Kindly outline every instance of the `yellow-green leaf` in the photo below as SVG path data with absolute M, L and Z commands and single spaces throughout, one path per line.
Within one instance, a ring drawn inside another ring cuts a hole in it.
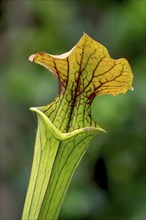
M 74 173 L 80 161 L 87 149 L 90 142 L 98 132 L 102 132 L 105 131 L 96 124 L 91 115 L 91 104 L 95 96 L 106 94 L 116 95 L 120 93 L 125 93 L 128 89 L 132 90 L 132 85 L 133 75 L 130 67 L 127 61 L 124 59 L 115 60 L 111 58 L 106 48 L 102 45 L 95 41 L 86 34 L 84 34 L 78 43 L 68 52 L 61 55 L 51 55 L 44 52 L 39 52 L 30 56 L 29 60 L 39 64 L 45 67 L 55 75 L 58 81 L 59 93 L 54 101 L 46 106 L 31 108 L 31 110 L 37 113 L 38 121 L 38 126 L 32 170 L 31 176 L 22 219 L 25 220 L 30 219 L 37 220 L 41 219 L 46 220 L 56 220 L 62 204 L 68 187 Z

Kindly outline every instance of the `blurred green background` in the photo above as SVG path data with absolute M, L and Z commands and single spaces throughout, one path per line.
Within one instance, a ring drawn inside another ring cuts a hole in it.
M 77 42 L 84 32 L 107 47 L 111 56 L 117 59 L 121 57 L 128 59 L 134 74 L 134 92 L 129 91 L 126 95 L 121 95 L 114 97 L 106 95 L 98 97 L 94 100 L 92 108 L 92 114 L 96 122 L 105 129 L 108 133 L 96 137 L 84 157 L 76 173 L 70 186 L 60 215 L 59 220 L 142 220 L 146 219 L 146 195 L 145 180 L 146 162 L 145 113 L 146 108 L 145 97 L 145 73 L 146 69 L 145 65 L 146 61 L 145 52 L 145 18 L 145 0 L 141 0 L 83 1 L 63 1 L 13 0 L 8 1 L 4 0 L 1 3 L 1 72 L 1 220 L 20 220 L 31 167 L 37 122 L 35 116 L 29 111 L 29 107 L 44 105 L 52 101 L 57 94 L 57 83 L 54 77 L 45 69 L 38 65 L 28 62 L 28 58 L 31 54 L 39 51 L 43 51 L 54 54 L 60 54 L 70 50 Z

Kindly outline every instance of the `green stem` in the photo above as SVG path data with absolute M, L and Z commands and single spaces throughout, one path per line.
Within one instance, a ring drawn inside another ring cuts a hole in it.
M 63 200 L 72 177 L 75 171 L 77 166 L 85 152 L 88 146 L 88 144 L 94 136 L 99 130 L 96 128 L 88 128 L 78 129 L 72 132 L 68 133 L 61 133 L 51 122 L 46 115 L 36 108 L 31 108 L 31 110 L 37 112 L 38 120 L 38 129 L 36 138 L 34 158 L 33 163 L 31 176 L 29 186 L 25 203 L 23 215 L 22 220 L 31 219 L 35 220 L 40 219 L 46 219 L 53 220 L 57 219 Z

